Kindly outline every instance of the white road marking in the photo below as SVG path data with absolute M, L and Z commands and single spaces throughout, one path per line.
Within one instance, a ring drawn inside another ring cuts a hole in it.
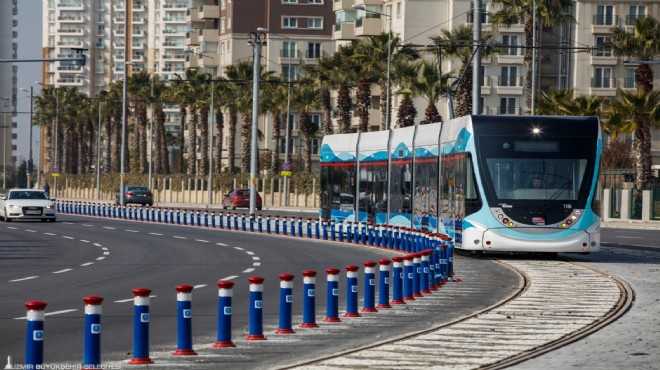
M 78 311 L 78 309 L 66 309 L 68 310 L 64 310 L 49 312 L 44 313 L 44 316 L 49 316 L 67 313 L 74 312 Z M 28 317 L 24 316 L 23 317 L 19 317 L 13 319 L 15 320 L 24 320 Z
M 188 239 L 186 237 L 178 236 L 173 236 L 173 238 L 182 239 Z
M 44 233 L 44 235 L 54 236 L 57 234 L 51 233 L 46 233 L 48 232 Z
M 246 251 L 246 254 L 250 255 L 254 255 L 255 253 L 251 251 Z
M 26 230 L 24 231 L 34 233 L 38 231 L 33 230 Z
M 82 226 L 91 227 L 95 226 L 94 225 L 88 224 L 82 224 Z
M 108 255 L 111 253 L 109 251 L 105 251 L 103 254 L 107 256 Z
M 207 286 L 207 284 L 198 284 L 200 285 L 196 285 L 192 288 L 197 289 L 202 288 Z
M 94 246 L 101 247 L 102 245 L 98 243 L 93 243 Z
M 87 243 L 91 242 L 87 240 L 82 240 L 81 238 L 80 242 Z
M 124 303 L 134 301 L 134 298 L 130 298 L 128 299 L 119 300 L 113 301 L 116 303 Z M 148 297 L 152 298 L 156 298 L 158 296 L 156 295 L 151 295 Z
M 96 260 L 101 261 L 99 260 L 104 260 L 106 257 L 101 256 L 101 257 L 96 258 Z
M 221 281 L 232 280 L 238 278 L 238 276 L 233 275 L 231 276 L 230 276 L 220 279 Z
M 161 236 L 164 234 L 158 233 L 150 232 L 149 235 Z
M 238 247 L 233 247 L 234 249 L 239 250 L 244 250 L 244 248 Z
M 101 249 L 105 251 L 109 250 L 108 249 L 107 247 L 102 247 Z
M 253 262 L 253 266 L 261 266 L 261 262 Z
M 73 225 L 73 223 L 69 222 L 62 222 L 65 224 Z
M 195 239 L 195 241 L 199 242 L 208 243 L 208 241 L 206 240 L 199 239 Z
M 68 239 L 75 239 L 73 237 L 67 236 L 62 236 L 63 238 Z
M 102 228 L 112 230 L 116 230 L 116 228 L 107 226 L 105 226 Z
M 84 267 L 94 264 L 94 262 L 88 262 L 83 264 L 79 265 L 82 267 Z
M 630 236 L 615 236 L 616 238 L 633 239 L 642 239 L 642 237 Z
M 250 268 L 246 269 L 243 271 L 241 272 L 245 273 L 249 273 L 255 271 L 255 268 Z
M 18 228 L 10 226 L 7 226 L 8 229 L 17 230 L 18 230 Z
M 260 259 L 260 257 L 256 256 L 254 256 L 251 258 L 255 261 L 259 261 Z
M 217 245 L 222 246 L 229 246 L 227 244 L 221 243 L 217 242 L 219 243 L 216 243 Z
M 58 274 L 74 270 L 70 268 L 66 269 L 65 269 L 57 271 L 51 272 L 54 274 Z
M 21 278 L 8 281 L 11 282 L 16 282 L 28 280 L 35 279 L 39 277 L 37 276 L 28 276 L 30 277 Z
M 135 233 L 139 233 L 141 231 L 133 230 L 127 230 L 129 229 L 123 231 Z

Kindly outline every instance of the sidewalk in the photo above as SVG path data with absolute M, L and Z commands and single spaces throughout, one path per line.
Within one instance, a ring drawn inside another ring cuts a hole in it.
M 630 220 L 626 220 L 610 219 L 606 221 L 601 221 L 601 227 L 606 228 L 624 228 L 629 229 L 652 230 L 660 230 L 660 221 L 652 221 Z

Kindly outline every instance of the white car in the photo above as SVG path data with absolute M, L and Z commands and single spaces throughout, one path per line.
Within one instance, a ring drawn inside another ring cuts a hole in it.
M 47 221 L 56 222 L 56 206 L 49 198 L 47 194 L 42 190 L 34 189 L 11 189 L 5 194 L 0 194 L 0 216 L 4 221 L 9 222 L 15 219 L 39 219 L 43 222 Z

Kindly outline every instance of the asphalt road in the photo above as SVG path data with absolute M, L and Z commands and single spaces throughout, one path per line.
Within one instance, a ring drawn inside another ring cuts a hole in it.
M 194 324 L 193 333 L 207 341 L 214 338 L 217 320 L 217 279 L 230 278 L 236 282 L 234 297 L 234 336 L 243 338 L 247 331 L 247 277 L 257 275 L 266 277 L 264 289 L 264 323 L 277 323 L 279 284 L 277 276 L 282 273 L 296 274 L 295 288 L 300 289 L 302 282 L 301 271 L 308 269 L 319 271 L 319 284 L 325 278 L 324 268 L 356 264 L 391 256 L 389 252 L 376 249 L 270 236 L 256 236 L 243 233 L 60 215 L 57 224 L 24 222 L 0 224 L 0 300 L 0 356 L 12 356 L 14 363 L 22 363 L 25 347 L 25 321 L 18 319 L 25 315 L 24 302 L 36 299 L 48 302 L 46 325 L 46 362 L 80 362 L 82 358 L 83 295 L 99 295 L 105 298 L 103 309 L 103 358 L 128 359 L 132 348 L 132 288 L 147 287 L 152 289 L 151 320 L 151 343 L 154 348 L 174 349 L 176 334 L 176 306 L 174 286 L 184 283 L 196 286 L 193 296 Z M 472 284 L 463 286 L 473 295 L 451 295 L 462 305 L 451 308 L 451 315 L 460 315 L 496 301 L 511 292 L 516 280 L 515 275 L 486 260 L 458 258 L 457 265 Z M 622 250 L 636 258 L 636 254 L 652 253 L 658 246 L 658 231 L 617 229 L 603 229 L 604 253 L 581 257 L 596 264 L 609 259 L 610 267 L 616 271 L 621 264 L 615 257 Z M 311 355 L 310 351 L 319 349 L 302 347 L 303 353 L 280 351 L 246 361 L 245 356 L 239 356 L 234 368 L 260 368 L 259 364 L 272 366 L 278 355 L 289 359 L 293 356 Z M 325 344 L 323 350 L 328 351 L 327 345 L 350 346 L 370 338 L 374 333 L 367 332 Z M 649 281 L 642 279 L 636 289 L 639 293 L 650 293 Z M 324 307 L 323 295 L 319 294 L 316 307 Z M 294 315 L 300 315 L 300 307 L 294 305 Z M 575 357 L 589 357 L 577 351 Z M 651 344 L 655 341 L 645 334 Z M 645 332 L 642 324 L 638 332 Z

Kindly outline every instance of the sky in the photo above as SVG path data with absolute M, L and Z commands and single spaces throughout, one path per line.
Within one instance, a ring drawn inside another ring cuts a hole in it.
M 29 157 L 29 141 L 30 95 L 29 90 L 32 85 L 36 97 L 40 92 L 41 86 L 34 82 L 41 82 L 41 62 L 22 62 L 14 64 L 18 67 L 17 84 L 18 93 L 17 98 L 17 115 L 15 119 L 17 123 L 17 149 L 14 153 L 17 159 L 17 166 L 22 159 L 26 161 Z M 42 0 L 18 0 L 18 7 L 17 24 L 16 30 L 18 34 L 16 41 L 18 45 L 18 59 L 38 59 L 42 57 L 41 50 L 42 20 Z M 38 160 L 39 129 L 34 128 L 33 133 L 33 159 L 36 167 Z M 20 90 L 25 88 L 28 92 Z

